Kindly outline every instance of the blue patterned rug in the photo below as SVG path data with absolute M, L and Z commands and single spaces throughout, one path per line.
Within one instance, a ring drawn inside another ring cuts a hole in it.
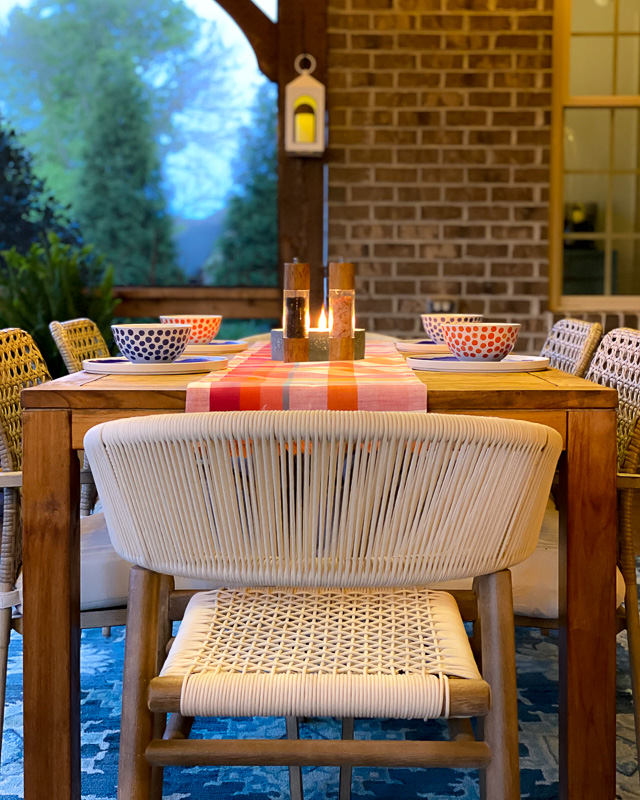
M 116 791 L 121 682 L 125 628 L 114 628 L 111 639 L 104 639 L 99 630 L 83 631 L 81 662 L 82 686 L 82 786 L 84 800 L 114 800 Z M 557 799 L 557 639 L 553 633 L 545 638 L 535 629 L 516 630 L 518 668 L 521 774 L 522 798 Z M 166 769 L 163 800 L 229 800 L 289 800 L 286 768 L 265 768 L 216 768 Z M 379 800 L 450 800 L 477 800 L 477 773 L 472 771 L 376 769 L 354 768 L 352 797 Z M 0 798 L 22 799 L 22 715 L 21 688 L 22 638 L 14 634 L 10 652 L 6 719 L 0 778 Z M 640 798 L 625 637 L 620 635 L 618 653 L 618 798 Z M 222 719 L 194 725 L 193 736 L 247 737 L 264 738 L 285 736 L 283 719 Z M 445 727 L 437 723 L 394 721 L 356 721 L 356 737 L 405 739 L 445 738 Z M 338 769 L 310 768 L 304 770 L 305 800 L 335 800 L 338 794 Z M 301 736 L 313 738 L 338 738 L 339 728 L 335 720 L 318 720 L 302 726 Z

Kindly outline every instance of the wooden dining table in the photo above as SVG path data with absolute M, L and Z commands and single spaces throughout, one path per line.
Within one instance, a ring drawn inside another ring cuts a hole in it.
M 417 373 L 428 389 L 428 412 L 498 416 L 539 422 L 560 431 L 564 443 L 557 496 L 560 512 L 559 596 L 560 600 L 559 665 L 559 752 L 560 798 L 576 800 L 612 800 L 615 796 L 616 625 L 615 612 L 616 518 L 616 391 L 551 369 L 533 373 L 509 374 L 473 374 Z M 82 449 L 84 434 L 97 423 L 126 417 L 185 412 L 186 388 L 193 376 L 99 376 L 82 372 L 24 390 L 24 471 L 23 475 L 24 569 L 24 763 L 26 800 L 79 800 L 80 796 L 80 552 L 79 529 L 80 462 L 76 451 Z

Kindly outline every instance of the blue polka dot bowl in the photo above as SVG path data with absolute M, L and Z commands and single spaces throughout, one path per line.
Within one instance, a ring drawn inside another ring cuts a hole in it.
M 116 344 L 123 356 L 133 363 L 139 364 L 162 363 L 169 363 L 174 361 L 182 355 L 189 341 L 192 326 L 187 324 L 165 324 L 151 323 L 149 324 L 120 324 L 111 326 Z

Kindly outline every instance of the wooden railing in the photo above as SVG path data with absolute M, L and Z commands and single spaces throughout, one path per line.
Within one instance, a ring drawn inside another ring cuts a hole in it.
M 115 317 L 136 318 L 156 317 L 162 314 L 222 314 L 225 318 L 246 319 L 271 319 L 280 318 L 282 311 L 281 289 L 275 288 L 254 288 L 198 287 L 115 287 L 114 295 L 121 300 L 115 311 Z

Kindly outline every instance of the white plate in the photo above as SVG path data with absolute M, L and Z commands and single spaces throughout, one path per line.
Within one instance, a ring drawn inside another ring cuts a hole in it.
M 401 353 L 408 355 L 446 355 L 450 354 L 450 350 L 446 344 L 440 344 L 426 339 L 421 340 L 400 340 L 395 342 L 396 349 Z
M 123 357 L 99 358 L 83 360 L 83 370 L 90 373 L 107 374 L 151 375 L 203 373 L 226 369 L 228 365 L 228 358 L 221 356 L 196 356 L 186 357 L 182 356 L 175 361 L 168 363 L 150 363 L 136 364 Z
M 243 340 L 215 340 L 205 344 L 188 344 L 183 355 L 194 355 L 203 356 L 240 353 L 247 349 L 248 343 Z
M 462 361 L 453 356 L 440 356 L 425 358 L 413 357 L 407 358 L 407 363 L 413 370 L 420 370 L 444 372 L 481 372 L 488 373 L 529 372 L 542 370 L 548 368 L 549 362 L 547 357 L 516 355 L 511 354 L 501 361 L 496 362 L 474 361 Z

